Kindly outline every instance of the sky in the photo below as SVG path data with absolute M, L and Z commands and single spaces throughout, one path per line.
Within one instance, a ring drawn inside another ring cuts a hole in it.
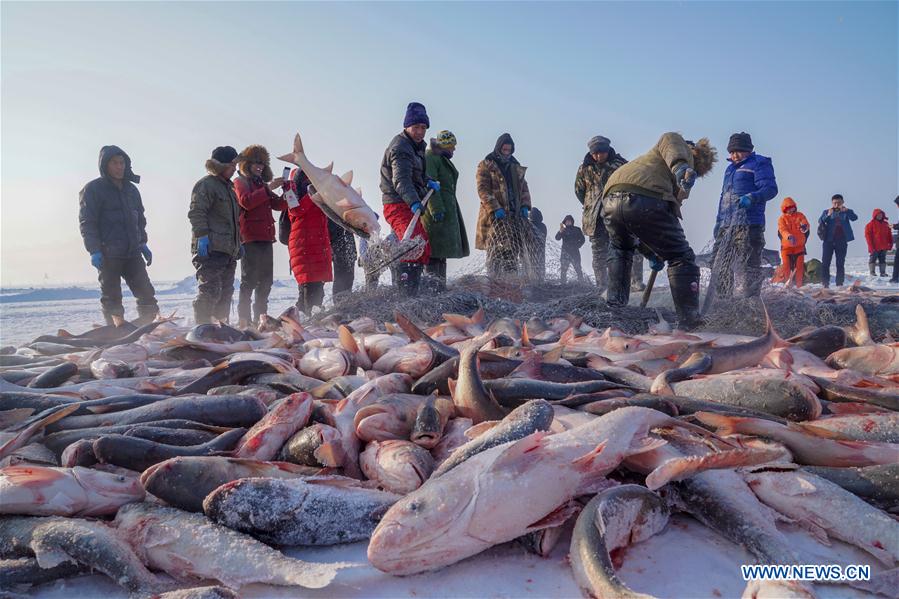
M 525 167 L 534 205 L 542 209 L 551 232 L 569 212 L 581 220 L 572 184 L 590 136 L 604 134 L 627 159 L 645 153 L 666 130 L 713 140 L 722 161 L 695 187 L 684 208 L 684 229 L 698 254 L 710 239 L 724 171 L 728 136 L 736 131 L 750 131 L 758 153 L 773 158 L 780 194 L 767 206 L 767 248 L 777 248 L 776 223 L 781 199 L 789 194 L 812 222 L 829 206 L 831 194 L 842 193 L 859 216 L 849 256 L 865 255 L 862 230 L 875 207 L 883 207 L 894 222 L 899 178 L 897 2 L 271 3 L 3 2 L 0 8 L 0 282 L 4 286 L 92 281 L 97 277 L 78 234 L 78 191 L 97 174 L 99 147 L 116 143 L 131 155 L 146 211 L 154 281 L 176 280 L 192 274 L 187 213 L 192 185 L 205 174 L 204 163 L 215 146 L 264 144 L 274 156 L 290 151 L 293 134 L 301 131 L 309 160 L 322 167 L 333 160 L 336 173 L 352 170 L 367 202 L 380 211 L 379 166 L 385 146 L 399 130 L 409 101 L 425 103 L 431 120 L 430 136 L 443 129 L 453 130 L 459 142 L 454 161 L 460 173 L 458 195 L 472 242 L 478 206 L 474 169 L 504 131 L 514 135 L 517 158 Z M 289 277 L 286 246 L 275 251 L 275 277 Z M 809 257 L 820 256 L 820 243 L 812 234 Z M 273 158 L 276 174 L 284 165 Z

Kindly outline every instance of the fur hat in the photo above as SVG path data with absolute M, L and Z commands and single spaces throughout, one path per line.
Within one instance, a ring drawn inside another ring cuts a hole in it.
M 258 162 L 264 165 L 263 171 L 261 175 L 263 181 L 268 182 L 272 181 L 273 175 L 270 165 L 270 157 L 266 148 L 261 145 L 250 145 L 243 150 L 237 158 L 238 170 L 241 175 L 248 178 L 252 177 L 251 168 L 252 164 Z
M 750 134 L 745 132 L 738 133 L 735 133 L 730 136 L 727 148 L 728 153 L 739 151 L 753 152 L 754 148 Z
M 702 177 L 711 172 L 713 166 L 717 159 L 717 152 L 715 148 L 710 145 L 709 139 L 704 137 L 694 144 L 690 145 L 694 161 L 694 169 L 698 176 Z
M 226 167 L 234 163 L 238 155 L 237 151 L 232 146 L 219 146 L 214 149 L 211 155 L 211 158 L 206 161 L 205 165 L 207 172 L 213 175 L 218 175 L 222 173 Z

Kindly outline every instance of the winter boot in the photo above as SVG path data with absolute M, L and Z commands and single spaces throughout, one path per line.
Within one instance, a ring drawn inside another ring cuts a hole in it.
M 398 268 L 398 289 L 405 297 L 414 297 L 418 295 L 422 271 L 422 265 L 417 263 L 402 263 Z
M 155 320 L 159 312 L 158 307 L 154 306 L 142 306 L 138 305 L 138 317 L 133 323 L 139 327 L 151 323 Z
M 678 328 L 685 330 L 691 330 L 703 325 L 699 312 L 700 284 L 698 268 L 695 273 L 691 271 L 681 272 L 672 272 L 670 268 L 668 274 L 670 288 L 678 319 Z
M 626 250 L 611 248 L 609 253 L 608 270 L 608 278 L 607 301 L 608 305 L 621 306 L 625 306 L 629 303 L 631 270 L 632 266 L 633 252 Z
M 198 299 L 193 302 L 195 324 L 209 324 L 211 321 L 211 308 L 206 301 Z
M 876 276 L 875 265 L 875 261 L 872 259 L 869 263 L 869 273 L 871 277 Z

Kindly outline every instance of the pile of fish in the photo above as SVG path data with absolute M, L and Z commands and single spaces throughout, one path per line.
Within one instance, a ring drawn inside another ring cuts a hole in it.
M 513 541 L 544 557 L 571 531 L 570 557 L 574 580 L 589 597 L 642 596 L 619 579 L 609 553 L 663 531 L 672 512 L 686 513 L 767 564 L 809 564 L 774 523 L 781 519 L 803 527 L 824 544 L 835 538 L 866 551 L 887 569 L 860 586 L 869 592 L 896 596 L 899 539 L 899 344 L 874 341 L 861 306 L 854 327 L 821 326 L 784 341 L 770 322 L 763 337 L 681 332 L 662 321 L 645 335 L 593 329 L 574 316 L 547 320 L 444 314 L 438 323 L 417 324 L 399 313 L 387 324 L 367 318 L 302 322 L 293 308 L 249 331 L 219 324 L 184 327 L 172 316 L 138 328 L 130 324 L 39 337 L 25 347 L 0 349 L 0 589 L 19 589 L 88 572 L 103 573 L 133 595 L 167 597 L 231 597 L 248 583 L 323 588 L 349 563 L 310 563 L 284 555 L 282 547 L 367 542 L 370 565 L 390 575 L 407 575 L 443 568 L 495 546 Z M 745 596 L 814 596 L 809 583 L 751 582 Z

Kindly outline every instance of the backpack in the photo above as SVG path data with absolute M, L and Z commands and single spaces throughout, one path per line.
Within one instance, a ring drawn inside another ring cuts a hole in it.
M 287 210 L 282 210 L 278 222 L 278 240 L 281 244 L 288 245 L 291 231 L 291 224 L 288 212 Z

